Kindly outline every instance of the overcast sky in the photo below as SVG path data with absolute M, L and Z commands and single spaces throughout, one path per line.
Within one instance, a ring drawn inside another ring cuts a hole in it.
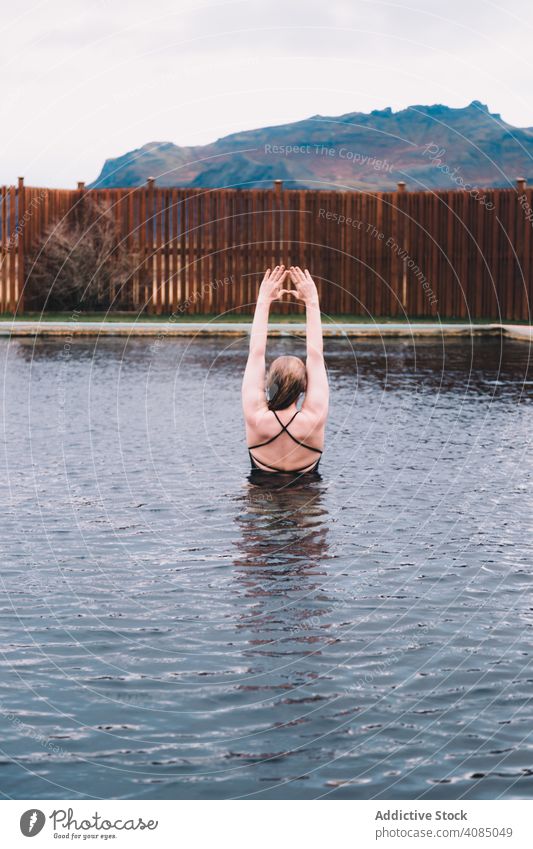
M 334 115 L 390 106 L 395 110 L 414 104 L 442 103 L 460 107 L 477 98 L 515 126 L 533 126 L 532 72 L 529 46 L 533 33 L 532 0 L 397 0 L 229 0 L 39 0 L 0 0 L 0 71 L 3 91 L 0 101 L 0 183 L 10 183 L 22 174 L 31 185 L 67 187 L 96 178 L 105 159 L 123 154 L 150 141 L 171 141 L 181 145 L 205 143 L 231 132 L 301 119 L 315 114 Z

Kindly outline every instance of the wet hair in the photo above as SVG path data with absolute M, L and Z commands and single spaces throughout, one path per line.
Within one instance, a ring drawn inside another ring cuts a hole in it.
M 293 356 L 282 356 L 274 360 L 268 370 L 266 378 L 267 402 L 269 410 L 281 410 L 287 408 L 297 401 L 300 395 L 305 392 L 307 383 L 306 366 L 300 358 Z

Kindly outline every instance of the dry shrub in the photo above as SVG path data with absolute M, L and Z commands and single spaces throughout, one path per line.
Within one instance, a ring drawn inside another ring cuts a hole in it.
M 117 233 L 113 217 L 106 208 L 85 195 L 63 220 L 52 227 L 44 235 L 31 260 L 25 292 L 25 307 L 31 310 L 42 309 L 63 311 L 77 309 L 85 311 L 98 311 L 108 309 L 131 309 L 131 278 L 133 271 L 133 263 Z

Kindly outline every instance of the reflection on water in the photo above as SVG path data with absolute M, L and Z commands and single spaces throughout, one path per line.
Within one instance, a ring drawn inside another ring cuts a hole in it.
M 247 340 L 81 340 L 65 349 L 63 340 L 22 340 L 0 345 L 3 370 L 3 471 L 0 496 L 9 509 L 0 529 L 4 561 L 2 569 L 0 715 L 3 791 L 14 798 L 515 798 L 531 797 L 531 627 L 531 439 L 533 383 L 527 345 L 494 338 L 442 342 L 401 340 L 326 342 L 333 405 L 320 474 L 289 482 L 286 476 L 250 475 L 238 397 Z M 300 353 L 301 340 L 278 339 L 271 354 Z
M 327 557 L 328 514 L 321 498 L 320 480 L 301 479 L 287 486 L 286 476 L 272 475 L 271 482 L 264 475 L 250 475 L 251 482 L 244 499 L 243 511 L 235 518 L 242 531 L 237 543 L 238 555 L 234 561 L 236 579 L 240 593 L 253 602 L 253 613 L 240 618 L 238 628 L 250 630 L 250 640 L 262 642 L 267 629 L 273 636 L 266 643 L 272 645 L 272 652 L 278 653 L 280 643 L 289 635 L 291 640 L 314 641 L 307 632 L 309 621 L 320 619 L 326 599 L 322 591 L 322 583 L 326 574 L 322 564 Z

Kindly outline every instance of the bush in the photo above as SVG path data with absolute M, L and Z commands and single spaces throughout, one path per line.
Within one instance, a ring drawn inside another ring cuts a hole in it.
M 78 308 L 84 310 L 127 309 L 132 307 L 131 285 L 127 285 L 133 273 L 133 263 L 117 234 L 113 217 L 105 207 L 94 202 L 89 196 L 84 196 L 64 219 L 46 232 L 30 260 L 29 275 L 25 290 L 25 307 L 31 310 L 42 309 L 64 311 Z

